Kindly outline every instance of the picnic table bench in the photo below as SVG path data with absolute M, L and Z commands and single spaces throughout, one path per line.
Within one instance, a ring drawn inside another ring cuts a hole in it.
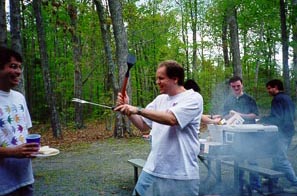
M 138 178 L 138 168 L 142 169 L 144 167 L 146 160 L 138 158 L 136 159 L 129 159 L 128 162 L 129 163 L 133 166 L 134 170 L 134 181 L 136 185 Z
M 225 165 L 230 166 L 234 168 L 234 189 L 239 191 L 242 190 L 242 187 L 239 187 L 239 170 L 245 171 L 249 173 L 257 174 L 264 177 L 268 179 L 267 190 L 267 191 L 263 189 L 255 190 L 262 195 L 272 195 L 276 193 L 273 186 L 273 179 L 275 178 L 284 177 L 285 175 L 284 173 L 256 165 L 251 165 L 246 163 L 242 163 L 237 161 L 236 157 L 227 155 L 217 155 L 201 154 L 198 156 L 200 161 L 206 166 L 208 173 L 205 182 L 213 175 L 216 179 L 216 183 L 219 184 L 222 182 L 221 169 L 222 165 Z M 252 191 L 249 184 L 246 184 L 248 189 L 248 195 L 252 195 L 251 191 Z M 215 164 L 215 168 L 214 170 L 211 166 L 212 162 L 216 163 Z
M 136 159 L 129 159 L 128 162 L 129 163 L 133 166 L 134 170 L 134 181 L 136 185 L 138 178 L 138 169 L 142 169 L 143 168 L 146 161 L 146 160 L 138 158 L 134 158 Z
M 268 191 L 264 193 L 263 190 L 255 190 L 258 192 L 263 195 L 272 195 L 276 192 L 273 189 L 273 179 L 276 178 L 283 177 L 286 175 L 282 172 L 281 172 L 266 168 L 256 165 L 252 165 L 244 163 L 238 163 L 234 161 L 221 161 L 221 165 L 222 164 L 228 165 L 234 167 L 234 181 L 235 187 L 237 187 L 241 188 L 243 187 L 239 187 L 238 183 L 239 181 L 239 170 L 241 170 L 249 172 L 250 175 L 251 173 L 260 175 L 268 179 Z M 251 190 L 249 185 L 247 186 L 249 187 L 248 194 L 251 195 L 252 195 Z
M 275 178 L 284 177 L 285 175 L 284 173 L 270 169 L 266 168 L 256 165 L 252 165 L 244 163 L 238 163 L 234 161 L 229 161 L 221 160 L 220 162 L 216 161 L 217 164 L 221 164 L 216 166 L 216 173 L 215 175 L 217 182 L 221 181 L 221 165 L 225 165 L 229 166 L 234 167 L 234 187 L 239 187 L 238 183 L 239 181 L 239 170 L 247 171 L 247 172 L 251 173 L 255 173 L 264 177 L 268 179 L 268 192 L 265 192 L 265 193 L 261 190 L 257 190 L 259 194 L 266 195 L 272 195 L 276 192 L 273 189 L 273 179 Z M 138 158 L 134 158 L 136 159 L 129 159 L 128 162 L 129 163 L 133 166 L 134 170 L 134 183 L 136 184 L 138 179 L 138 175 L 139 175 L 138 169 L 142 169 L 144 167 L 146 160 Z M 210 165 L 206 165 L 208 170 L 208 172 L 212 172 L 211 169 Z M 247 194 L 252 195 L 251 189 Z M 200 160 L 203 161 L 202 157 L 199 157 Z

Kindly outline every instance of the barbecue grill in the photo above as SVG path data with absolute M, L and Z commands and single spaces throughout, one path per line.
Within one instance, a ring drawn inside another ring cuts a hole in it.
M 272 125 L 250 124 L 245 124 L 241 125 L 208 125 L 209 134 L 213 141 L 219 142 L 223 145 L 229 145 L 230 152 L 226 153 L 231 154 L 241 159 L 260 158 L 270 157 L 275 154 L 278 147 L 277 142 L 278 134 L 278 130 L 277 126 Z

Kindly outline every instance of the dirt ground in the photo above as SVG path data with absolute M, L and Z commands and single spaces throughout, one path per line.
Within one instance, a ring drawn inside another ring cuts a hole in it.
M 33 159 L 33 165 L 35 180 L 35 196 L 59 196 L 63 195 L 86 196 L 101 195 L 122 196 L 131 195 L 134 185 L 133 167 L 126 160 L 134 158 L 141 158 L 146 159 L 150 149 L 149 143 L 143 139 L 139 133 L 135 137 L 116 139 L 112 137 L 112 131 L 106 131 L 104 126 L 99 123 L 87 124 L 87 128 L 79 131 L 75 131 L 70 129 L 63 130 L 63 140 L 56 140 L 49 131 L 47 127 L 41 126 L 36 126 L 32 131 L 42 133 L 42 145 L 46 145 L 60 149 L 60 154 L 50 157 L 41 157 Z M 234 195 L 231 188 L 233 184 L 233 170 L 229 167 L 222 167 L 222 184 L 216 185 L 213 175 L 207 182 L 203 181 L 206 177 L 207 169 L 201 162 L 200 167 L 201 184 L 200 187 L 200 196 L 213 195 L 230 196 Z M 296 155 L 297 149 L 292 148 L 297 145 L 297 140 L 295 136 L 292 147 L 289 151 L 289 159 L 297 172 L 297 160 Z M 287 186 L 288 182 L 282 178 L 279 183 L 283 186 Z M 288 196 L 285 194 L 279 194 L 276 196 Z M 265 160 L 268 166 L 271 162 Z M 208 135 L 205 131 L 202 136 Z M 254 196 L 260 195 L 254 192 Z

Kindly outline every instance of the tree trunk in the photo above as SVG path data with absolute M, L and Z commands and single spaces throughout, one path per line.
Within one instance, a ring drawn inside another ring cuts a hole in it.
M 231 43 L 231 47 L 233 70 L 233 74 L 238 76 L 242 77 L 242 69 L 240 57 L 239 40 L 238 31 L 237 16 L 237 12 L 234 6 L 229 11 L 228 21 L 230 32 Z
M 77 34 L 77 10 L 76 6 L 72 3 L 71 2 L 68 6 L 68 14 L 70 18 L 70 23 L 71 29 L 70 31 L 72 40 L 73 58 L 73 62 L 75 66 L 74 79 L 74 97 L 77 98 L 82 98 L 82 83 L 81 62 L 82 52 L 80 40 Z M 77 103 L 75 103 L 75 123 L 77 128 L 80 129 L 84 127 L 83 118 L 83 104 Z
M 228 27 L 227 23 L 227 19 L 226 14 L 223 19 L 222 28 L 222 47 L 224 59 L 224 63 L 226 68 L 229 67 L 230 67 L 229 55 L 228 48 L 228 38 L 227 40 L 228 34 L 228 30 L 227 32 Z
M 103 45 L 106 58 L 107 66 L 108 66 L 107 81 L 106 85 L 108 90 L 112 89 L 114 94 L 113 98 L 116 94 L 118 89 L 119 89 L 117 81 L 115 78 L 115 64 L 113 60 L 112 51 L 111 40 L 111 36 L 110 25 L 107 21 L 108 14 L 107 16 L 108 11 L 104 11 L 107 9 L 102 6 L 101 0 L 94 0 L 95 5 L 97 10 L 98 17 L 100 22 L 100 27 Z M 112 118 L 108 119 L 111 123 L 113 120 L 113 115 Z M 106 129 L 111 130 L 109 127 Z M 114 103 L 115 105 L 115 99 L 114 101 L 113 99 Z
M 21 31 L 21 25 L 20 6 L 20 0 L 10 0 L 10 22 L 11 42 L 11 48 L 21 54 L 22 54 L 22 50 Z M 14 89 L 20 92 L 25 95 L 24 81 L 24 77 L 22 73 L 21 78 L 19 84 Z M 25 63 L 23 63 L 23 67 L 25 67 Z
M 254 92 L 254 98 L 258 98 L 258 83 L 260 64 L 260 60 L 259 58 L 261 55 L 265 55 L 264 48 L 263 50 L 263 46 L 264 40 L 263 42 L 264 32 L 264 26 L 263 22 L 261 22 L 260 27 L 259 38 L 260 44 L 260 48 L 261 50 L 258 50 L 257 53 L 256 65 L 255 74 L 254 85 L 255 83 Z M 262 54 L 261 53 L 262 50 Z
M 45 40 L 46 36 L 44 30 L 44 28 L 41 15 L 41 1 L 39 0 L 33 0 L 33 5 L 34 13 L 36 20 L 37 35 L 38 39 L 40 54 L 42 69 L 42 71 L 44 83 L 47 102 L 49 106 L 51 114 L 51 125 L 54 137 L 61 138 L 62 136 L 62 132 L 59 117 L 58 112 L 56 109 L 56 102 L 55 97 L 52 90 L 49 68 L 49 64 L 48 60 L 47 49 Z
M 292 24 L 293 44 L 292 43 L 293 50 L 293 67 L 294 73 L 293 73 L 295 84 L 295 101 L 297 101 L 297 0 L 292 0 L 292 20 Z
M 183 4 L 181 1 L 180 5 L 181 13 L 182 13 L 181 18 L 182 41 L 183 39 L 185 53 L 186 59 L 185 68 L 186 66 L 186 76 L 189 78 L 193 77 L 191 75 L 190 77 L 191 69 L 189 63 L 189 45 L 188 30 L 187 26 L 188 22 L 188 17 L 185 15 L 186 13 L 183 8 Z
M 4 46 L 7 47 L 7 31 L 6 16 L 5 1 L 3 0 L 1 1 L 0 2 L 0 46 Z
M 115 73 L 115 64 L 112 58 L 111 36 L 110 27 L 106 19 L 107 12 L 105 12 L 105 9 L 102 4 L 100 0 L 94 0 L 95 5 L 96 5 L 98 17 L 99 17 L 100 25 L 101 32 L 104 49 L 106 55 L 106 59 L 108 67 L 108 90 L 110 86 L 112 89 L 116 89 L 118 90 L 119 88 L 116 81 L 114 73 Z
M 119 75 L 120 81 L 124 81 L 125 74 L 127 69 L 127 65 L 128 47 L 127 36 L 124 25 L 122 15 L 122 9 L 121 2 L 118 0 L 108 0 L 111 16 L 116 47 L 116 55 L 117 63 L 119 67 Z M 130 127 L 128 121 L 127 122 L 123 116 L 118 113 L 116 113 L 115 127 L 114 132 L 114 136 L 117 137 L 123 137 L 125 132 L 130 130 Z M 115 98 L 117 95 L 118 91 L 116 88 L 114 92 Z M 128 84 L 128 94 L 130 94 L 130 88 Z M 130 101 L 132 104 L 131 96 L 128 97 L 130 97 Z
M 288 48 L 289 50 L 288 40 L 288 36 L 286 20 L 286 5 L 284 1 L 285 0 L 280 0 L 280 11 L 281 29 L 281 34 L 282 52 L 283 70 L 283 76 L 284 84 L 284 88 L 287 93 L 290 93 L 290 83 L 289 70 L 288 63 L 289 53 Z
M 192 59 L 192 64 L 193 70 L 197 70 L 197 24 L 198 18 L 197 20 L 198 11 L 197 9 L 198 5 L 197 0 L 194 0 L 193 5 L 192 5 L 191 1 L 189 1 L 190 5 L 191 17 L 191 24 L 193 37 L 192 41 L 193 46 Z M 202 53 L 202 66 L 204 62 L 203 47 L 201 47 Z M 203 46 L 203 42 L 202 40 L 202 44 Z M 203 37 L 200 38 L 203 39 Z

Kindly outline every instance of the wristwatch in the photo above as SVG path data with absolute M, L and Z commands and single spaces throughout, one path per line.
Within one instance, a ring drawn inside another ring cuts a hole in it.
M 142 113 L 143 108 L 142 107 L 138 107 L 137 112 L 138 115 L 141 115 Z

